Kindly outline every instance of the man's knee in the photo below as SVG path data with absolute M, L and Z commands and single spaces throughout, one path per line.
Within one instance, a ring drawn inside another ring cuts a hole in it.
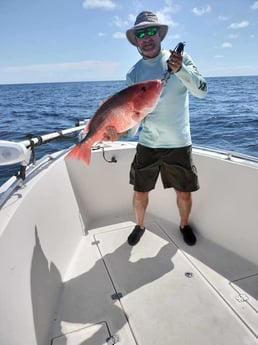
M 191 192 L 184 192 L 176 191 L 178 199 L 182 200 L 183 201 L 187 202 L 191 201 Z

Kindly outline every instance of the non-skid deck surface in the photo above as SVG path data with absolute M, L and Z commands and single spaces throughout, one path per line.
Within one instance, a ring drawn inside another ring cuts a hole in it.
M 257 291 L 254 287 L 257 281 L 257 273 L 254 267 L 243 262 L 239 268 L 240 272 L 234 267 L 233 272 L 226 266 L 221 268 L 222 259 L 226 254 L 223 249 L 214 247 L 203 239 L 199 240 L 196 246 L 190 248 L 184 245 L 175 225 L 155 220 L 149 222 L 148 227 L 139 244 L 132 248 L 125 242 L 134 225 L 130 222 L 118 224 L 94 230 L 82 240 L 70 268 L 60 303 L 61 307 L 56 323 L 53 345 L 98 345 L 106 344 L 132 345 L 186 345 L 190 344 L 207 345 L 220 344 L 253 345 L 258 343 L 257 335 L 258 319 L 256 307 Z M 251 277 L 241 280 L 242 284 L 238 284 L 238 275 Z M 241 302 L 235 297 L 247 296 L 247 301 Z M 237 259 L 231 255 L 229 265 Z M 217 255 L 210 251 L 217 250 Z M 244 291 L 245 285 L 250 286 Z

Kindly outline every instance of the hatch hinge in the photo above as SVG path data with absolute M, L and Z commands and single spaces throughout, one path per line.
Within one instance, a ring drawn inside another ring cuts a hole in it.
M 248 301 L 249 297 L 245 294 L 240 294 L 236 296 L 236 300 L 241 303 L 244 302 Z
M 123 296 L 121 292 L 117 292 L 113 294 L 112 293 L 111 298 L 113 300 L 120 300 Z
M 114 335 L 106 339 L 106 341 L 107 345 L 113 345 L 119 342 L 119 340 L 120 340 L 118 335 Z
M 94 241 L 90 244 L 95 245 L 97 245 L 101 242 L 97 240 Z

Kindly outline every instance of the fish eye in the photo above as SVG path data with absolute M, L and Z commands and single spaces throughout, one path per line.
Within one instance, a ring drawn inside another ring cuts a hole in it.
M 146 87 L 144 86 L 142 86 L 141 90 L 145 92 L 146 91 Z

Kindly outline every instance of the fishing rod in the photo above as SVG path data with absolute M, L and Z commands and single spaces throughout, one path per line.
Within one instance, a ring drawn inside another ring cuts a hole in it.
M 66 135 L 77 132 L 83 130 L 85 126 L 89 120 L 84 121 L 78 121 L 75 127 L 70 128 L 63 130 L 50 133 L 40 136 L 34 136 L 31 134 L 29 134 L 26 140 L 19 142 L 14 142 L 10 141 L 0 140 L 0 166 L 9 165 L 22 162 L 23 165 L 27 166 L 30 160 L 31 154 L 34 154 L 34 148 L 41 145 L 57 139 L 73 139 L 78 135 L 70 136 Z
M 4 166 L 13 164 L 20 163 L 19 170 L 15 176 L 16 178 L 7 188 L 4 193 L 0 193 L 0 210 L 8 198 L 13 192 L 17 188 L 23 187 L 23 182 L 26 178 L 26 173 L 30 171 L 26 169 L 28 168 L 30 163 L 31 155 L 33 155 L 33 163 L 31 167 L 33 170 L 33 165 L 35 165 L 35 158 L 34 151 L 35 147 L 40 145 L 45 144 L 53 140 L 60 139 L 72 139 L 81 134 L 75 132 L 81 133 L 87 123 L 88 123 L 89 119 L 84 120 L 76 122 L 74 127 L 59 131 L 54 132 L 40 136 L 34 136 L 30 134 L 29 139 L 19 142 L 14 142 L 10 141 L 0 140 L 0 166 Z M 67 136 L 72 133 L 75 133 L 77 134 L 72 136 Z M 44 163 L 38 162 L 38 167 Z

